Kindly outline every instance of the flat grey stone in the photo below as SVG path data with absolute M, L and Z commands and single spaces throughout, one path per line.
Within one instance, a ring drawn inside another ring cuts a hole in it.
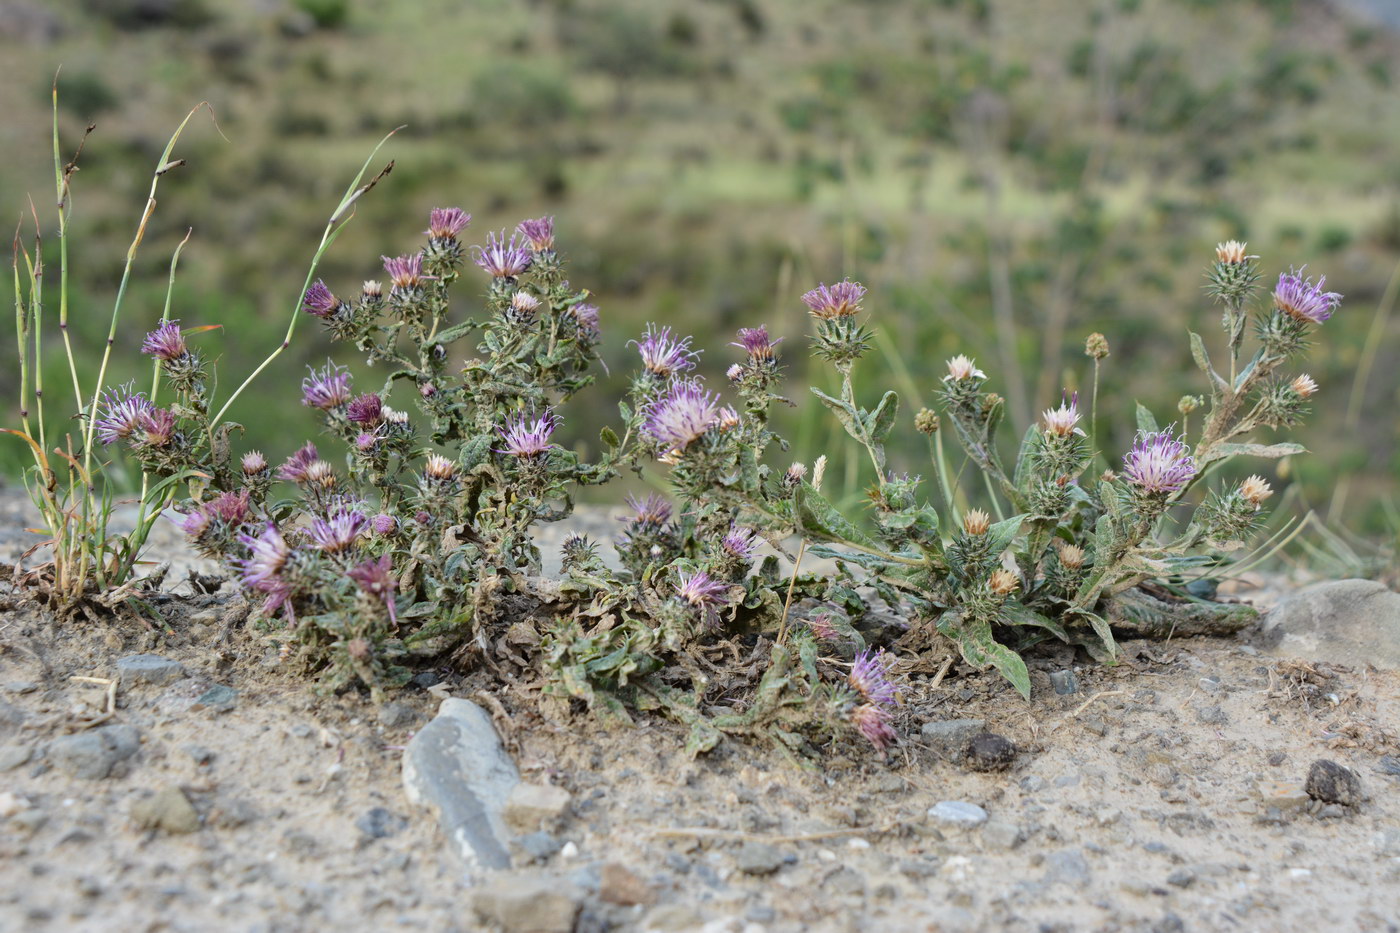
M 946 826 L 965 827 L 969 828 L 978 826 L 988 821 L 988 812 L 981 807 L 964 801 L 941 801 L 928 810 L 929 817 Z
M 782 850 L 773 845 L 766 843 L 749 841 L 742 844 L 736 854 L 736 866 L 739 871 L 752 875 L 767 875 L 776 872 L 786 862 L 786 857 Z
M 1049 854 L 1045 860 L 1046 870 L 1044 879 L 1047 884 L 1061 883 L 1078 887 L 1088 884 L 1090 880 L 1090 870 L 1082 852 L 1077 849 L 1066 849 Z
M 235 689 L 222 685 L 214 685 L 199 695 L 191 708 L 196 710 L 207 709 L 217 713 L 229 712 L 236 706 L 238 693 Z
M 32 756 L 33 752 L 31 747 L 23 745 L 0 746 L 0 773 L 12 770 L 26 764 Z
M 546 875 L 516 874 L 494 876 L 490 882 L 474 892 L 471 901 L 473 908 L 484 918 L 497 924 L 508 933 L 568 933 L 572 930 L 583 899 L 582 893 L 565 879 Z
M 468 865 L 494 869 L 509 868 L 510 858 L 506 843 L 509 837 L 502 815 L 507 798 L 520 779 L 515 764 L 503 748 L 489 714 L 479 706 L 462 698 L 448 698 L 441 704 L 438 715 L 414 735 L 402 758 L 402 778 L 408 802 L 434 811 L 453 849 Z
M 986 721 L 979 719 L 957 719 L 927 722 L 921 728 L 921 738 L 924 743 L 936 752 L 946 757 L 955 757 L 963 755 L 973 737 L 984 732 L 986 728 Z
M 138 654 L 120 658 L 116 663 L 119 681 L 124 688 L 139 685 L 163 685 L 168 684 L 185 676 L 185 669 L 180 663 L 155 654 Z
M 515 786 L 506 802 L 503 815 L 506 825 L 515 831 L 527 833 L 539 830 L 541 826 L 551 824 L 560 818 L 568 808 L 571 796 L 566 790 L 552 785 L 529 783 L 520 783 Z
M 129 725 L 118 724 L 105 726 L 56 739 L 48 745 L 48 756 L 59 769 L 74 777 L 96 780 L 111 776 L 122 764 L 140 749 L 139 732 Z
M 983 841 L 990 848 L 1010 851 L 1018 847 L 1024 840 L 1024 836 L 1021 830 L 1017 825 L 999 820 L 989 821 L 984 827 L 981 834 Z
M 0 738 L 6 738 L 17 732 L 27 718 L 27 714 L 20 708 L 0 700 Z
M 1381 669 L 1400 670 L 1400 595 L 1378 582 L 1358 578 L 1317 584 L 1302 589 L 1284 598 L 1265 615 L 1260 623 L 1261 645 L 1273 655 L 1358 666 L 1369 664 Z
M 147 829 L 158 829 L 173 834 L 184 834 L 196 831 L 200 824 L 199 816 L 182 791 L 178 787 L 166 786 L 153 795 L 137 801 L 131 807 L 130 815 L 135 825 Z
M 418 711 L 407 703 L 396 701 L 391 701 L 386 703 L 379 709 L 378 714 L 379 721 L 387 728 L 399 728 L 409 726 L 416 723 L 420 717 Z
M 355 825 L 366 838 L 374 839 L 391 837 L 407 827 L 408 823 L 407 819 L 383 807 L 373 807 L 355 821 Z
M 1049 678 L 1056 694 L 1063 695 L 1075 694 L 1078 690 L 1078 680 L 1073 670 L 1066 669 L 1050 672 Z

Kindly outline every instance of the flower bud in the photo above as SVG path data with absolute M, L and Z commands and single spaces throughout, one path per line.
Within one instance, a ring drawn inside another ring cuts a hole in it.
M 971 509 L 963 516 L 963 528 L 965 533 L 971 536 L 982 536 L 988 532 L 990 525 L 990 517 L 987 512 L 980 509 Z
M 1251 475 L 1239 486 L 1239 495 L 1246 501 L 1258 508 L 1262 502 L 1273 494 L 1271 487 L 1263 478 L 1257 475 Z
M 1019 586 L 1019 582 L 1014 574 L 1004 569 L 998 569 L 991 574 L 988 580 L 988 587 L 995 594 L 1005 596 L 1015 591 Z
M 940 420 L 938 414 L 932 410 L 927 408 L 921 408 L 915 416 L 915 426 L 918 431 L 930 436 L 934 434 L 939 430 L 940 424 Z
M 1111 354 L 1110 353 L 1108 342 L 1105 336 L 1101 333 L 1095 332 L 1090 335 L 1086 340 L 1085 349 L 1085 355 L 1096 360 L 1101 360 Z
M 1318 391 L 1318 385 L 1309 374 L 1301 374 L 1294 379 L 1289 387 L 1301 398 L 1305 399 L 1310 397 Z

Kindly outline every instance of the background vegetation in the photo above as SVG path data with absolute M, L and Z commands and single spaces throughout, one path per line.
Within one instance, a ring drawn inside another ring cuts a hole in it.
M 33 200 L 50 225 L 49 91 L 60 64 L 60 128 L 73 146 L 89 121 L 97 124 L 76 176 L 72 234 L 75 341 L 95 358 L 151 170 L 174 125 L 201 99 L 211 102 L 218 125 L 198 117 L 175 153 L 189 163 L 169 174 L 127 298 L 116 382 L 150 370 L 138 357 L 143 322 L 159 316 L 171 252 L 190 227 L 195 232 L 181 259 L 174 311 L 187 325 L 223 324 L 223 330 L 191 338 L 233 383 L 279 342 L 325 219 L 368 151 L 389 128 L 406 125 L 385 150 L 397 168 L 368 196 L 321 270 L 333 290 L 352 296 L 362 279 L 383 277 L 376 257 L 416 249 L 430 207 L 456 205 L 475 213 L 467 242 L 526 217 L 554 213 L 575 284 L 593 289 L 602 308 L 606 357 L 615 375 L 633 368 L 625 342 L 653 319 L 695 334 L 712 379 L 722 380 L 734 328 L 766 322 L 781 344 L 799 405 L 782 425 L 803 460 L 846 443 L 797 383 L 827 378 L 808 360 L 802 290 L 847 274 L 864 281 L 885 360 L 862 373 L 930 403 L 947 356 L 973 354 L 1019 424 L 1087 380 L 1083 337 L 1100 330 L 1111 340 L 1101 418 L 1114 456 L 1129 442 L 1133 398 L 1170 418 L 1182 393 L 1199 391 L 1183 332 L 1220 333 L 1200 276 L 1217 240 L 1244 238 L 1270 269 L 1305 263 L 1348 299 L 1322 331 L 1311 362 L 1321 413 L 1299 437 L 1314 453 L 1279 467 L 1298 504 L 1371 533 L 1390 527 L 1397 470 L 1400 343 L 1391 310 L 1400 276 L 1400 36 L 1352 9 L 1318 0 L 608 0 L 260 0 L 91 0 L 62 4 L 15 0 L 0 5 L 0 49 L 9 79 L 0 87 L 0 202 L 18 223 Z M 330 350 L 317 328 L 302 325 L 295 343 L 232 412 L 275 463 L 315 433 L 314 418 L 297 404 L 299 377 Z M 569 436 L 589 446 L 608 413 L 596 392 L 564 413 Z M 891 460 L 899 470 L 929 471 L 908 410 Z M 854 456 L 830 472 L 853 497 L 865 479 Z M 14 398 L 13 371 L 0 372 L 0 397 Z M 13 473 L 25 454 L 16 444 L 2 452 Z

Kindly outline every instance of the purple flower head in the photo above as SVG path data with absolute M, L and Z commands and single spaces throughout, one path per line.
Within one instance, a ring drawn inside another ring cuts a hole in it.
M 214 499 L 200 506 L 211 519 L 217 519 L 231 526 L 241 524 L 250 517 L 249 498 L 249 492 L 245 489 L 238 493 L 224 492 Z
M 878 751 L 882 751 L 897 740 L 897 735 L 889 721 L 887 712 L 882 708 L 867 703 L 856 707 L 851 713 L 852 724 Z
M 140 427 L 144 442 L 152 447 L 161 448 L 167 446 L 173 438 L 176 430 L 176 416 L 172 411 L 162 408 L 152 408 L 143 414 Z
M 1320 324 L 1329 319 L 1337 309 L 1343 296 L 1334 292 L 1324 292 L 1326 277 L 1321 275 L 1315 284 L 1308 278 L 1301 277 L 1302 269 L 1281 274 L 1273 296 L 1275 307 L 1300 322 Z
M 669 522 L 672 516 L 672 507 L 662 495 L 650 492 L 644 500 L 639 500 L 629 494 L 625 500 L 628 506 L 633 509 L 634 514 L 621 519 L 631 524 L 658 527 L 663 526 Z
M 170 518 L 189 538 L 197 538 L 207 530 L 212 521 L 211 516 L 201 507 L 197 507 L 195 510 L 185 515 Z
M 821 641 L 828 642 L 834 642 L 840 640 L 840 634 L 834 625 L 830 614 L 823 612 L 813 615 L 805 620 L 806 624 L 814 637 Z
M 420 510 L 414 516 L 415 520 L 420 526 L 429 527 L 433 524 L 433 517 L 427 510 Z
M 648 324 L 642 340 L 629 341 L 629 345 L 636 345 L 644 367 L 649 372 L 663 378 L 669 377 L 694 369 L 699 353 L 691 349 L 692 337 L 674 339 L 668 326 L 656 331 L 655 324 Z
M 318 279 L 307 290 L 303 298 L 303 310 L 307 313 L 323 319 L 329 318 L 339 309 L 341 302 L 336 298 L 323 281 Z
M 328 519 L 316 519 L 308 531 L 308 535 L 313 545 L 325 552 L 336 553 L 344 551 L 352 547 L 368 525 L 368 521 L 361 512 L 350 510 L 340 510 Z
M 423 278 L 421 253 L 396 257 L 381 257 L 386 272 L 389 276 L 394 290 L 412 289 L 418 286 Z
M 539 252 L 553 249 L 554 243 L 554 221 L 552 215 L 535 219 L 524 220 L 517 227 L 518 232 L 528 240 L 533 250 Z
M 371 431 L 363 431 L 358 433 L 355 439 L 355 445 L 356 449 L 363 453 L 371 452 L 377 445 L 380 439 L 378 433 Z
M 506 425 L 498 429 L 506 446 L 500 452 L 523 458 L 535 457 L 559 445 L 549 443 L 549 438 L 559 424 L 559 420 L 552 410 L 547 409 L 542 415 L 533 418 L 526 413 L 507 420 Z
M 179 359 L 187 355 L 188 349 L 177 321 L 169 321 L 162 324 L 146 336 L 140 351 L 161 360 L 168 361 Z
M 597 306 L 585 303 L 580 303 L 572 306 L 572 312 L 579 329 L 585 333 L 596 337 L 599 333 L 600 328 L 599 311 Z
M 383 404 L 381 398 L 375 393 L 366 393 L 356 397 L 348 403 L 346 414 L 347 419 L 352 423 L 357 424 L 378 425 L 383 419 Z
M 851 686 L 869 703 L 882 707 L 893 705 L 899 690 L 889 678 L 883 649 L 877 652 L 864 650 L 856 656 L 848 680 Z
M 378 513 L 371 520 L 371 527 L 374 533 L 380 535 L 388 535 L 392 534 L 396 531 L 398 524 L 397 520 L 393 515 L 386 513 Z
M 238 540 L 251 551 L 248 558 L 236 562 L 240 568 L 243 585 L 247 588 L 267 594 L 267 600 L 264 607 L 266 611 L 273 611 L 285 603 L 291 594 L 291 586 L 280 574 L 290 557 L 291 549 L 274 523 L 269 522 L 259 536 L 240 534 Z
M 721 545 L 724 550 L 735 557 L 745 561 L 750 560 L 759 543 L 754 530 L 743 526 L 734 526 L 722 539 Z
M 258 476 L 264 474 L 268 469 L 268 463 L 261 451 L 253 450 L 244 454 L 240 461 L 241 471 L 246 476 Z
M 319 462 L 319 453 L 314 443 L 308 442 L 279 467 L 277 477 L 288 481 L 300 483 L 307 479 L 307 469 L 314 463 Z
M 718 396 L 705 392 L 701 383 L 694 379 L 676 381 L 646 408 L 642 430 L 656 442 L 663 452 L 682 450 L 717 423 L 719 415 Z
M 368 559 L 350 570 L 348 576 L 369 595 L 380 599 L 385 603 L 392 624 L 397 626 L 394 592 L 397 586 L 397 581 L 393 573 L 391 555 L 385 554 L 376 559 Z
M 1140 432 L 1133 447 L 1124 457 L 1124 477 L 1143 493 L 1164 495 L 1179 492 L 1195 476 L 1197 469 L 1194 460 L 1189 454 L 1189 448 L 1183 441 L 1173 437 L 1172 428 L 1154 433 Z
M 819 318 L 828 319 L 847 317 L 859 313 L 861 301 L 867 290 L 861 285 L 847 279 L 830 286 L 822 284 L 802 296 L 803 302 L 808 306 L 810 313 Z
M 774 347 L 782 338 L 775 340 L 770 337 L 764 325 L 754 328 L 742 328 L 738 331 L 739 341 L 730 344 L 745 350 L 752 361 L 766 361 L 774 359 Z
M 96 431 L 102 444 L 107 445 L 130 436 L 143 425 L 145 415 L 154 408 L 143 392 L 132 392 L 132 386 L 128 384 L 117 389 L 104 392 L 102 403 L 103 412 L 96 422 Z
M 455 240 L 459 233 L 471 222 L 471 215 L 458 208 L 435 208 L 430 213 L 430 224 L 426 234 L 436 240 Z
M 703 613 L 707 621 L 712 621 L 719 607 L 727 604 L 728 584 L 712 579 L 704 570 L 688 573 L 678 573 L 677 594 L 682 600 Z
M 497 278 L 515 279 L 531 266 L 533 258 L 529 250 L 517 245 L 515 233 L 507 242 L 505 230 L 498 236 L 494 233 L 489 233 L 486 247 L 475 246 L 473 260 L 481 268 Z
M 347 403 L 351 399 L 350 388 L 351 376 L 348 369 L 329 362 L 320 370 L 310 370 L 311 376 L 302 380 L 303 405 L 326 411 L 336 408 Z

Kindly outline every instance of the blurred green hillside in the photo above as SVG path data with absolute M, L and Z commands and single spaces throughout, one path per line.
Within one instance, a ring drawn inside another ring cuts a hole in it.
M 1101 419 L 1117 422 L 1110 453 L 1127 443 L 1134 397 L 1171 419 L 1182 393 L 1201 391 L 1184 341 L 1188 326 L 1222 346 L 1201 276 L 1217 240 L 1245 238 L 1271 273 L 1302 263 L 1348 297 L 1341 312 L 1320 331 L 1309 370 L 1321 385 L 1317 417 L 1300 438 L 1315 453 L 1285 467 L 1305 502 L 1326 511 L 1335 502 L 1360 527 L 1379 528 L 1399 470 L 1400 325 L 1382 318 L 1373 373 L 1353 406 L 1351 392 L 1380 300 L 1400 258 L 1400 36 L 1321 0 L 477 0 L 255 0 L 221 3 L 211 0 L 10 0 L 0 5 L 0 49 L 9 79 L 0 87 L 0 202 L 18 223 L 34 200 L 53 248 L 49 93 L 57 69 L 66 150 L 95 122 L 76 180 L 71 230 L 75 341 L 96 359 L 124 258 L 160 149 L 192 105 L 208 100 L 218 123 L 197 115 L 175 153 L 189 163 L 165 176 L 125 311 L 114 383 L 145 371 L 136 349 L 163 302 L 171 252 L 189 227 L 194 234 L 181 259 L 174 312 L 187 324 L 225 325 L 194 339 L 220 362 L 225 394 L 279 341 L 328 212 L 377 139 L 405 124 L 383 152 L 397 167 L 367 198 L 321 273 L 342 294 L 381 274 L 377 257 L 416 249 L 431 206 L 460 206 L 475 214 L 468 241 L 532 215 L 554 213 L 574 283 L 594 290 L 603 311 L 607 360 L 616 378 L 632 368 L 626 341 L 651 319 L 694 333 L 712 379 L 722 380 L 734 328 L 765 322 L 779 336 L 799 406 L 785 422 L 799 458 L 838 448 L 838 439 L 799 383 L 827 378 L 807 359 L 801 291 L 850 273 L 872 289 L 866 308 L 899 356 L 874 357 L 863 376 L 917 392 L 902 415 L 910 442 L 897 467 L 928 472 L 911 420 L 956 352 L 976 356 L 1019 423 L 1087 380 L 1083 337 L 1101 330 L 1111 342 Z M 305 367 L 331 350 L 308 320 L 290 349 L 232 412 L 271 458 L 284 456 L 316 430 L 295 388 Z M 564 416 L 585 445 L 607 416 L 597 392 Z M 4 370 L 0 393 L 14 399 L 13 368 Z

